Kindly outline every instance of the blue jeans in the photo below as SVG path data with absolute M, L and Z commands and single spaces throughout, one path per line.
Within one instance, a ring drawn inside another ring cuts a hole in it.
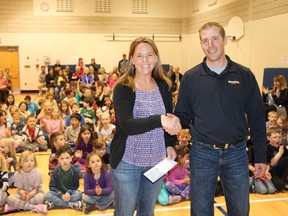
M 218 176 L 220 176 L 223 189 L 225 196 L 226 203 L 229 216 L 245 216 L 249 215 L 249 182 L 248 159 L 246 148 L 246 140 L 234 145 L 227 149 L 214 149 L 212 145 L 193 140 L 190 155 L 190 162 L 191 192 L 190 190 L 191 198 L 191 216 L 210 216 L 214 215 L 214 198 L 217 180 Z
M 271 180 L 264 180 L 258 179 L 254 179 L 255 192 L 261 194 L 272 194 L 276 192 L 277 190 L 273 184 Z
M 56 195 L 58 194 L 52 191 L 48 191 L 50 192 L 45 193 L 44 200 L 48 201 L 49 202 L 54 204 L 55 206 L 65 208 L 69 208 L 69 203 L 73 202 L 82 201 L 82 193 L 78 190 L 73 190 L 71 196 L 71 198 L 69 202 L 64 201 L 64 200 Z
M 114 199 L 114 194 L 112 191 L 110 194 L 106 195 L 101 195 L 97 196 L 97 195 L 94 196 L 83 194 L 83 202 L 87 204 L 93 205 L 97 204 L 99 210 L 104 210 L 110 206 L 113 203 Z
M 115 170 L 111 167 L 110 171 L 112 180 L 115 199 L 115 209 L 114 216 L 133 216 L 134 211 L 137 207 L 137 216 L 154 216 L 154 210 L 155 206 L 163 181 L 163 177 L 154 183 L 152 183 L 142 174 L 152 167 L 140 167 L 121 161 Z

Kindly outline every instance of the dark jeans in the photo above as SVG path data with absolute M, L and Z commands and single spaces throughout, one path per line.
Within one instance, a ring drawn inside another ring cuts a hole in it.
M 195 140 L 193 139 L 190 156 L 190 169 L 191 189 L 190 193 L 191 199 L 191 216 L 206 216 L 214 215 L 214 198 L 218 176 L 220 176 L 229 216 L 245 216 L 249 215 L 249 183 L 248 158 L 246 150 L 246 140 L 234 145 L 227 149 L 215 149 L 212 145 Z

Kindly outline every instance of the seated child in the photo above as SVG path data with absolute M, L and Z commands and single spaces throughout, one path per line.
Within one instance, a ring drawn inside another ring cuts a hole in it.
M 65 139 L 64 134 L 60 132 L 54 132 L 56 133 L 52 133 L 50 137 L 50 142 L 52 147 L 51 149 L 51 153 L 49 159 L 49 172 L 48 174 L 50 175 L 54 169 L 58 166 L 58 157 L 57 152 L 60 148 L 61 147 L 67 145 L 67 143 Z
M 191 136 L 189 130 L 190 129 L 183 129 L 181 130 L 180 130 L 177 136 L 178 142 L 177 141 L 176 146 L 180 146 L 182 147 L 187 146 L 189 149 L 190 151 L 192 143 L 191 142 Z
M 92 107 L 93 101 L 89 98 L 85 98 L 83 102 L 83 107 L 81 108 L 80 115 L 81 113 L 84 117 L 84 118 L 86 125 L 87 125 L 91 128 L 93 128 L 93 126 L 95 122 L 95 112 L 93 108 Z
M 59 109 L 61 113 L 61 116 L 64 122 L 64 127 L 66 122 L 67 117 L 71 114 L 71 110 L 68 102 L 64 100 L 61 100 L 60 104 L 59 105 Z
M 71 106 L 71 108 L 72 114 L 70 115 L 67 117 L 65 125 L 66 127 L 70 126 L 70 119 L 72 115 L 73 114 L 75 113 L 79 113 L 80 109 L 80 107 L 78 103 L 73 103 Z M 85 125 L 86 124 L 84 118 L 82 114 L 80 114 L 81 118 L 81 125 Z
M 271 180 L 272 177 L 270 173 L 269 172 L 269 167 L 268 165 L 266 172 L 265 171 L 265 176 L 262 178 L 253 178 L 252 176 L 252 184 L 254 185 L 254 189 L 256 193 L 263 194 L 274 194 L 277 190 L 274 185 L 272 181 Z M 250 164 L 249 165 L 249 169 L 252 173 L 253 172 L 255 171 L 255 167 Z
M 288 130 L 287 117 L 285 116 L 278 116 L 276 123 L 277 121 L 277 125 L 279 125 L 281 127 L 282 131 L 282 144 L 285 146 L 287 146 L 287 128 Z
M 104 100 L 104 106 L 101 107 L 102 111 L 105 112 L 110 113 L 110 111 L 113 107 L 112 101 L 110 97 L 106 97 Z
M 111 154 L 107 153 L 107 146 L 105 141 L 101 139 L 97 139 L 95 143 L 94 144 L 94 148 L 96 153 L 102 157 L 103 161 L 105 164 L 109 164 L 110 155 Z
M 40 171 L 36 168 L 37 164 L 35 155 L 29 151 L 24 151 L 20 156 L 18 162 L 18 168 L 14 175 L 14 185 L 17 189 L 15 194 L 11 195 L 7 198 L 7 202 L 4 212 L 9 212 L 19 210 L 25 210 L 34 211 L 38 213 L 47 213 L 47 206 L 43 204 L 44 198 L 44 193 L 42 190 L 42 177 Z
M 32 97 L 28 95 L 26 96 L 25 96 L 24 100 L 26 103 L 28 107 L 28 111 L 29 111 L 31 115 L 36 115 L 37 110 L 39 109 L 37 103 L 32 100 L 31 98 Z
M 14 171 L 16 171 L 16 163 L 17 165 L 16 154 L 14 144 L 14 143 L 13 139 L 9 138 L 4 138 L 0 140 L 0 149 L 5 159 L 6 159 L 7 167 L 8 170 L 11 171 L 11 167 L 13 167 Z
M 68 144 L 71 148 L 72 152 L 74 153 L 76 149 L 75 145 L 81 128 L 81 115 L 79 113 L 75 113 L 70 116 L 70 122 L 72 122 L 68 124 L 71 126 L 68 126 L 65 130 L 64 134 L 66 141 L 67 139 Z
M 15 141 L 15 143 L 14 141 L 16 152 L 22 139 L 22 130 L 25 125 L 26 120 L 24 121 L 22 121 L 22 117 L 21 114 L 16 112 L 17 113 L 14 113 L 12 117 L 13 118 L 13 122 L 10 126 L 8 123 L 8 129 L 10 129 L 11 138 Z
M 1 153 L 0 156 L 0 207 L 4 206 L 6 202 L 8 196 L 8 192 L 7 191 L 9 186 L 8 179 L 8 172 L 5 159 L 3 155 Z
M 93 135 L 92 130 L 86 125 L 82 125 L 76 143 L 76 150 L 74 154 L 73 161 L 74 164 L 78 164 L 81 165 L 82 169 L 82 173 L 85 173 L 86 171 L 86 159 L 87 155 L 93 151 L 93 144 L 95 139 Z
M 104 210 L 112 204 L 114 199 L 114 195 L 112 189 L 112 185 L 110 176 L 107 165 L 103 161 L 100 155 L 99 156 L 96 152 L 92 152 L 87 155 L 87 171 L 84 177 L 84 189 L 83 202 L 86 204 L 84 210 L 85 214 L 97 209 Z
M 77 101 L 75 97 L 75 93 L 73 89 L 69 88 L 71 89 L 65 89 L 65 94 L 66 96 L 63 100 L 68 102 L 70 104 L 77 103 Z
M 277 121 L 278 115 L 276 111 L 270 111 L 268 114 L 267 118 L 268 120 L 266 123 L 266 128 L 277 126 Z
M 50 191 L 45 194 L 46 204 L 49 210 L 55 206 L 63 208 L 70 208 L 78 210 L 82 210 L 82 193 L 78 190 L 79 186 L 79 173 L 76 167 L 71 164 L 72 160 L 72 153 L 70 147 L 65 145 L 65 146 L 60 147 L 57 153 L 58 157 L 58 162 L 60 166 L 57 166 L 50 176 L 50 180 L 49 187 Z
M 51 134 L 58 131 L 64 133 L 64 126 L 65 124 L 63 120 L 58 107 L 54 107 L 53 106 L 51 115 L 49 119 L 47 119 L 46 124 L 47 131 L 48 135 L 49 138 Z
M 270 172 L 272 176 L 272 181 L 274 185 L 277 189 L 278 191 L 282 191 L 284 189 L 288 189 L 288 186 L 286 182 L 287 181 L 288 173 L 288 152 L 287 148 L 283 145 L 282 144 L 282 129 L 279 127 L 272 127 L 268 129 L 267 134 L 267 139 L 269 140 L 269 144 L 267 146 L 267 162 L 270 163 Z
M 24 127 L 22 131 L 22 142 L 20 142 L 20 147 L 24 149 L 28 149 L 34 152 L 37 151 L 45 151 L 48 149 L 47 145 L 47 141 L 46 141 L 42 131 L 38 125 L 36 125 L 36 117 L 32 115 L 29 115 L 27 118 L 27 123 Z
M 4 138 L 0 140 L 0 149 L 6 161 L 6 165 L 8 173 L 8 181 L 11 188 L 14 184 L 14 180 L 13 176 L 16 169 L 17 162 L 15 149 L 14 145 L 14 141 L 10 138 Z M 13 170 L 10 168 L 13 167 Z
M 19 106 L 20 114 L 21 114 L 23 118 L 27 119 L 28 116 L 32 114 L 28 111 L 28 106 L 26 102 L 25 101 L 21 101 L 23 102 L 20 102 Z
M 46 99 L 40 98 L 38 101 L 38 105 L 39 109 L 37 110 L 35 115 L 36 115 L 37 120 L 38 120 L 38 116 L 41 112 L 44 106 L 45 100 Z
M 41 107 L 41 111 L 37 116 L 37 125 L 38 123 L 47 143 L 48 147 L 50 147 L 50 143 L 48 143 L 49 139 L 47 129 L 47 121 L 50 119 L 52 112 L 54 106 L 52 105 L 51 101 L 47 100 L 44 100 L 46 101 L 42 103 Z
M 20 138 L 17 136 L 21 136 L 22 134 L 22 130 L 25 125 L 26 121 L 25 119 L 24 121 L 20 113 L 18 112 L 17 112 L 12 115 L 13 122 L 10 126 L 11 132 L 11 136 L 15 139 Z
M 0 139 L 7 137 L 9 137 L 10 136 L 9 131 L 9 129 L 7 127 L 7 116 L 6 111 L 0 109 Z
M 255 178 L 254 175 L 255 170 L 254 163 L 254 155 L 253 150 L 254 152 L 254 146 L 252 145 L 250 145 L 248 151 L 249 167 L 250 175 L 249 180 L 250 184 L 254 190 L 253 192 L 255 192 L 261 194 L 272 194 L 276 192 L 277 190 L 273 184 L 273 183 L 271 180 L 271 175 L 269 172 L 269 166 L 268 166 L 264 177 L 262 178 Z
M 177 161 L 177 165 L 168 172 L 166 178 L 165 186 L 168 192 L 173 196 L 179 196 L 180 200 L 179 201 L 183 199 L 189 199 L 190 183 L 190 179 L 186 163 L 186 160 L 188 160 L 190 151 L 188 147 L 179 147 L 181 146 L 175 148 L 177 156 L 176 161 Z
M 109 113 L 103 112 L 100 116 L 100 122 L 99 126 L 96 127 L 95 131 L 97 132 L 98 138 L 103 139 L 106 143 L 110 143 L 113 138 L 114 134 L 113 132 L 116 127 L 116 126 L 110 123 L 111 122 L 111 118 Z

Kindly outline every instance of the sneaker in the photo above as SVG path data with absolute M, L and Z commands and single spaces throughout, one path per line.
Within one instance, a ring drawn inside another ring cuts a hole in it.
M 47 206 L 43 204 L 39 204 L 35 206 L 33 210 L 34 211 L 38 213 L 43 213 L 43 214 L 47 213 Z
M 94 205 L 86 204 L 84 208 L 84 212 L 85 214 L 89 213 L 94 210 Z
M 19 210 L 15 208 L 14 207 L 9 205 L 9 204 L 6 203 L 4 207 L 4 213 L 13 212 L 15 212 Z
M 76 202 L 71 202 L 69 203 L 69 207 L 76 210 L 82 210 L 82 202 L 80 201 Z
M 175 195 L 170 195 L 169 198 L 169 204 L 178 203 L 181 201 L 181 196 Z
M 54 207 L 54 203 L 53 203 L 46 201 L 45 204 L 46 205 L 48 210 L 53 208 Z

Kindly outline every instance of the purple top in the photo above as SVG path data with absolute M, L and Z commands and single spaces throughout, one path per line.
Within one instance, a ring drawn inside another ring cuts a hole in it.
M 166 152 L 164 136 L 164 132 L 162 128 L 156 128 L 152 130 L 142 134 L 131 135 L 127 137 L 125 152 L 123 157 L 123 161 L 138 166 L 142 167 L 146 167 L 153 166 L 160 162 L 166 156 Z M 134 106 L 133 111 L 133 118 L 146 118 L 150 116 L 157 115 L 166 114 L 166 111 L 158 86 L 154 91 L 150 92 L 144 92 L 136 88 L 136 97 Z
M 86 159 L 87 155 L 93 151 L 93 146 L 91 141 L 89 141 L 86 145 L 83 141 L 78 145 L 76 145 L 76 151 L 78 150 L 82 150 L 82 157 L 77 159 L 78 162 L 82 164 L 86 164 Z
M 99 195 L 107 195 L 111 193 L 112 191 L 112 187 L 111 180 L 109 172 L 103 169 L 101 169 L 101 173 L 100 178 L 96 180 L 93 173 L 86 173 L 84 176 L 84 191 L 86 195 L 94 196 L 98 196 L 95 191 L 96 185 L 99 185 L 101 187 L 102 191 L 103 192 Z

